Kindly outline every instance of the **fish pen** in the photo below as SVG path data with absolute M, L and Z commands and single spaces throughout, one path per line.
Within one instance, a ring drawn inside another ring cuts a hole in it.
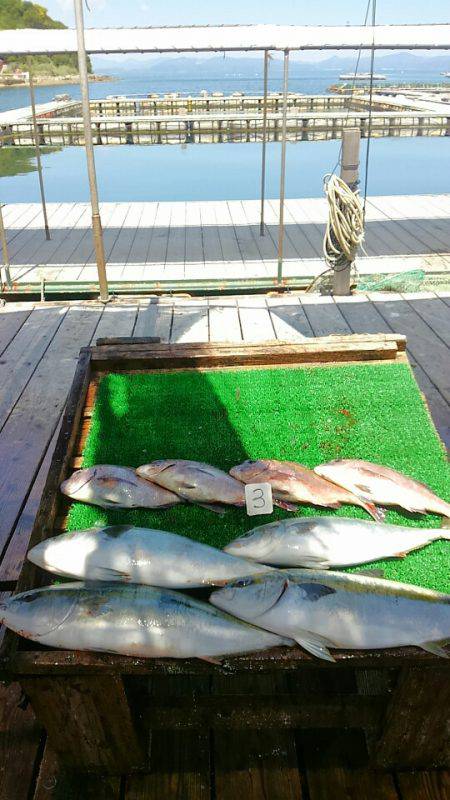
M 82 350 L 31 538 L 31 548 L 60 532 L 85 528 L 93 524 L 129 524 L 168 529 L 220 548 L 253 526 L 242 508 L 228 509 L 223 519 L 198 506 L 180 505 L 164 511 L 107 509 L 72 503 L 60 493 L 60 484 L 81 466 L 112 462 L 134 467 L 157 457 L 204 459 L 226 470 L 244 458 L 290 458 L 310 466 L 325 460 L 355 455 L 389 464 L 425 480 L 445 495 L 444 451 L 407 361 L 405 336 L 386 334 L 324 337 L 298 344 L 161 344 L 154 340 L 105 340 Z M 83 770 L 116 774 L 147 769 L 150 731 L 191 731 L 195 744 L 205 731 L 279 729 L 363 729 L 373 764 L 383 768 L 449 766 L 449 741 L 445 722 L 450 699 L 449 662 L 429 652 L 411 647 L 382 650 L 335 650 L 335 663 L 319 660 L 298 646 L 224 658 L 219 665 L 195 659 L 161 659 L 44 648 L 7 630 L 3 668 L 8 676 L 18 680 L 49 736 L 49 742 L 64 764 Z M 424 550 L 382 564 L 388 577 L 446 591 L 444 544 L 435 541 Z M 22 569 L 17 591 L 42 587 L 49 577 L 28 561 Z M 388 521 L 416 524 L 417 520 L 397 511 L 389 511 Z M 417 524 L 438 528 L 442 518 L 427 514 Z M 336 515 L 364 518 L 364 510 L 348 507 Z M 267 520 L 284 518 L 287 513 L 278 508 Z M 316 508 L 308 508 L 303 513 L 324 514 Z M 195 594 L 207 599 L 204 588 Z

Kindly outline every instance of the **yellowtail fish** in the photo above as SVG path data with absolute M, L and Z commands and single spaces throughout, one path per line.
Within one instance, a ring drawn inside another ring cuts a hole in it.
M 229 543 L 224 549 L 229 554 L 265 564 L 287 567 L 307 567 L 319 569 L 357 565 L 381 559 L 404 556 L 410 551 L 421 548 L 433 541 L 444 539 L 450 540 L 450 530 L 415 528 L 386 524 L 379 524 L 373 521 L 333 517 L 299 517 L 277 521 L 257 527 Z
M 31 549 L 28 554 L 28 560 L 53 573 L 74 578 L 138 583 L 169 588 L 189 588 L 220 584 L 249 573 L 256 574 L 267 571 L 267 567 L 250 563 L 243 558 L 235 557 L 215 548 L 171 532 L 123 525 L 119 525 L 70 532 L 47 539 Z
M 93 467 L 76 471 L 72 476 L 61 484 L 61 492 L 74 500 L 106 508 L 167 508 L 183 501 L 177 495 L 138 477 L 132 468 L 110 465 L 98 465 Z
M 201 505 L 217 512 L 222 504 L 242 507 L 245 503 L 245 496 L 242 484 L 223 471 L 206 463 L 187 460 L 174 460 L 166 459 L 154 461 L 149 464 L 143 465 L 136 470 L 137 475 L 153 482 L 175 493 L 187 501 Z
M 331 508 L 339 508 L 341 504 L 351 504 L 363 507 L 368 513 L 376 519 L 380 518 L 373 504 L 362 499 L 349 491 L 336 486 L 315 474 L 315 472 L 295 462 L 266 459 L 248 460 L 230 470 L 231 475 L 246 484 L 251 483 L 271 483 L 275 503 L 286 510 L 296 510 L 296 503 L 303 503 Z
M 145 658 L 198 658 L 215 661 L 221 656 L 264 650 L 281 645 L 291 645 L 292 641 L 240 621 L 214 608 L 209 604 L 177 592 L 134 584 L 125 585 L 116 583 L 96 582 L 91 584 L 71 583 L 31 590 L 13 596 L 0 605 L 0 622 L 28 639 L 57 648 L 105 652 Z
M 423 514 L 428 512 L 450 517 L 450 504 L 441 499 L 427 486 L 388 467 L 357 459 L 341 459 L 317 466 L 314 471 L 320 476 L 354 493 L 366 501 L 387 506 L 399 506 L 409 511 Z
M 374 649 L 407 646 L 416 646 L 440 656 L 448 657 L 442 644 L 450 639 L 450 595 L 413 586 L 365 576 L 326 571 L 298 569 L 268 572 L 263 576 L 248 576 L 212 593 L 210 600 L 217 607 L 241 619 L 295 640 L 306 650 L 321 658 L 334 661 L 329 649 Z

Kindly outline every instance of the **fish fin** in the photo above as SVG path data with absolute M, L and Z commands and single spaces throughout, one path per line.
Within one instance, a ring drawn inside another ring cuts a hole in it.
M 399 558 L 405 558 L 407 555 L 409 551 L 399 551 L 401 552 L 394 553 L 394 557 Z M 417 549 L 420 547 L 418 546 L 416 549 Z M 412 549 L 414 549 L 413 547 Z
M 337 593 L 335 589 L 324 584 L 318 583 L 309 583 L 300 583 L 299 585 L 302 590 L 305 594 L 308 601 L 315 602 L 328 595 Z M 285 583 L 288 584 L 288 579 Z
M 339 502 L 336 502 L 332 503 L 328 503 L 323 507 L 334 509 L 338 509 L 341 507 L 341 503 Z
M 435 642 L 426 642 L 420 644 L 419 647 L 424 650 L 430 653 L 440 657 L 446 658 L 450 658 L 450 653 L 445 650 L 439 643 Z
M 113 581 L 128 582 L 132 579 L 129 573 L 123 571 L 108 567 L 100 566 L 95 566 L 92 571 L 90 578 L 90 580 L 97 581 Z
M 223 516 L 226 512 L 226 508 L 224 506 L 219 504 L 209 503 L 193 502 L 193 504 L 206 509 L 215 513 Z
M 368 502 L 362 500 L 362 507 L 372 516 L 375 521 L 379 522 L 383 522 L 386 516 L 386 512 L 383 508 L 376 507 L 374 503 Z
M 374 578 L 383 579 L 385 576 L 385 570 L 376 568 L 371 569 L 369 568 L 367 569 L 359 570 L 353 574 L 355 574 Z
M 199 660 L 202 660 L 210 664 L 216 665 L 217 666 L 221 666 L 222 664 L 222 659 L 216 657 L 208 656 L 198 656 Z
M 315 559 L 313 556 L 301 557 L 301 566 L 306 568 L 315 569 L 330 569 L 331 565 L 329 562 L 326 562 L 319 558 Z
M 298 504 L 296 504 L 286 501 L 282 500 L 278 498 L 273 498 L 273 505 L 274 505 L 287 511 L 293 512 L 297 511 L 299 507 Z
M 306 630 L 301 630 L 295 634 L 295 639 L 301 647 L 317 657 L 334 663 L 335 659 L 328 648 L 330 644 L 324 637 Z

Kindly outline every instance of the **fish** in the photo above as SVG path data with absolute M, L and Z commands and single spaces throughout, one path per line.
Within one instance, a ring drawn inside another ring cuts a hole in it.
M 245 504 L 245 492 L 241 483 L 220 469 L 205 463 L 189 460 L 166 459 L 154 461 L 139 467 L 136 471 L 137 475 L 144 479 L 149 480 L 175 493 L 187 501 L 204 506 L 214 511 L 220 511 L 222 505 L 233 505 L 242 508 Z
M 353 566 L 387 558 L 403 557 L 411 551 L 423 547 L 433 541 L 443 539 L 450 540 L 450 530 L 417 528 L 378 523 L 366 520 L 332 517 L 301 517 L 281 520 L 257 527 L 226 545 L 224 551 L 229 554 L 265 564 L 287 567 L 306 567 L 318 569 Z
M 293 643 L 289 640 L 238 620 L 207 603 L 171 590 L 132 584 L 122 584 L 103 582 L 74 582 L 30 590 L 12 596 L 0 605 L 0 620 L 9 628 L 24 637 L 51 647 L 111 653 L 144 658 L 200 658 L 216 662 L 222 656 L 263 650 Z
M 75 500 L 105 508 L 167 508 L 183 501 L 175 494 L 138 477 L 132 468 L 110 465 L 98 465 L 90 468 L 78 470 L 60 485 L 62 493 Z
M 335 661 L 329 649 L 379 649 L 408 646 L 415 646 L 439 656 L 449 657 L 442 644 L 450 640 L 450 595 L 410 585 L 362 575 L 319 570 L 298 569 L 273 571 L 262 576 L 247 576 L 211 593 L 210 601 L 217 607 L 241 619 L 294 640 L 310 653 L 325 660 Z
M 365 501 L 386 506 L 399 506 L 410 512 L 424 514 L 428 512 L 450 518 L 450 504 L 440 498 L 426 485 L 391 468 L 366 461 L 357 459 L 340 459 L 316 466 L 314 471 L 320 476 L 356 494 Z
M 337 487 L 325 479 L 321 478 L 313 471 L 296 462 L 262 459 L 258 460 L 248 460 L 230 469 L 230 475 L 246 484 L 251 483 L 271 483 L 275 504 L 289 511 L 297 511 L 296 503 L 304 503 L 338 509 L 342 503 L 361 506 L 375 519 L 380 520 L 380 516 L 372 502 L 366 501 L 346 490 Z
M 269 569 L 261 565 L 256 565 L 210 546 L 174 533 L 160 530 L 134 527 L 129 525 L 117 525 L 74 531 L 49 538 L 33 547 L 28 553 L 28 559 L 40 567 L 55 574 L 79 579 L 130 582 L 169 588 L 188 588 L 217 585 L 244 575 L 261 573 Z

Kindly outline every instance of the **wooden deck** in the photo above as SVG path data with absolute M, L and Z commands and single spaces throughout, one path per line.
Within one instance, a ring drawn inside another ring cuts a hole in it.
M 442 439 L 450 445 L 449 402 L 450 293 L 429 293 L 402 295 L 391 294 L 357 295 L 339 300 L 315 295 L 246 296 L 207 298 L 169 298 L 121 299 L 104 307 L 93 301 L 43 304 L 15 303 L 0 309 L 0 594 L 13 591 L 26 551 L 34 516 L 39 502 L 65 399 L 72 379 L 80 347 L 106 336 L 160 336 L 163 341 L 240 341 L 293 340 L 334 333 L 395 332 L 407 334 L 410 359 Z M 450 799 L 450 774 L 446 772 L 374 773 L 366 767 L 364 742 L 358 733 L 336 736 L 331 732 L 297 734 L 291 731 L 227 732 L 157 732 L 151 737 L 151 773 L 114 779 L 72 777 L 61 772 L 29 707 L 22 708 L 18 686 L 0 687 L 0 800 L 68 800 L 96 798 L 108 800 L 234 800 L 238 796 L 258 800 L 440 800 Z M 195 679 L 188 679 L 184 691 L 195 693 Z M 367 685 L 363 691 L 371 693 L 375 688 Z
M 277 272 L 278 202 L 270 199 L 266 204 L 266 236 L 259 236 L 259 201 L 255 201 L 103 203 L 101 208 L 108 276 L 112 286 L 126 288 L 127 284 L 164 287 L 175 286 L 181 281 L 192 283 L 210 281 L 222 285 L 242 279 L 272 285 Z M 90 206 L 86 203 L 48 203 L 51 242 L 44 238 L 41 205 L 21 203 L 4 206 L 4 218 L 8 236 L 13 278 L 16 290 L 36 289 L 44 279 L 48 291 L 69 286 L 90 289 L 97 276 L 90 222 Z M 365 252 L 356 260 L 360 276 L 384 273 L 394 274 L 420 269 L 431 274 L 450 273 L 450 195 L 371 197 L 367 207 Z M 326 199 L 286 200 L 286 224 L 284 278 L 304 285 L 324 271 L 322 246 L 327 210 Z

